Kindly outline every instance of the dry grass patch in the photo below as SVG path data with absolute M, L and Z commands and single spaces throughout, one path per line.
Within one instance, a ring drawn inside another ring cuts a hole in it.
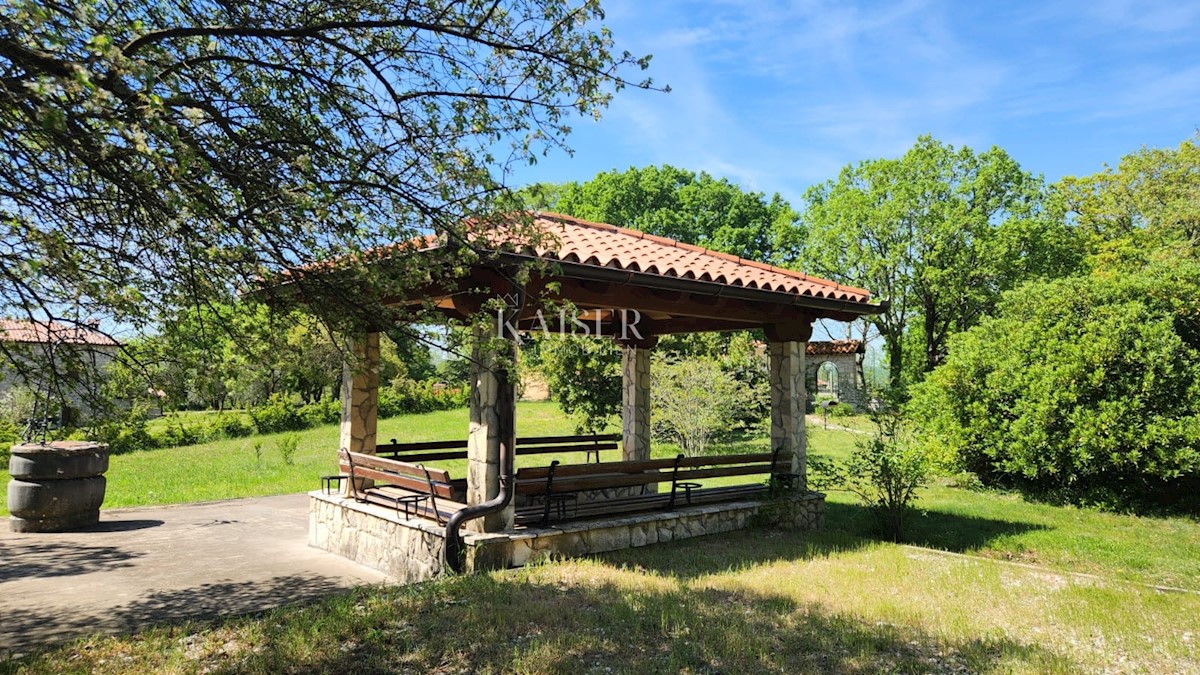
M 834 535 L 810 536 L 754 530 L 607 555 L 593 560 L 552 562 L 518 571 L 444 580 L 416 586 L 366 589 L 310 605 L 212 624 L 159 628 L 123 638 L 94 638 L 1 665 L 0 672 L 324 672 L 335 673 L 780 672 L 936 672 L 1185 672 L 1197 670 L 1196 617 L 1200 617 L 1200 596 L 1032 570 L 991 560 L 963 558 Z

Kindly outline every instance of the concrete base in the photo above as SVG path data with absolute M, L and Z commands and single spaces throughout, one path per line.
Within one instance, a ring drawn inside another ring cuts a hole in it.
M 518 567 L 542 559 L 586 555 L 735 530 L 755 525 L 767 525 L 789 529 L 821 529 L 824 525 L 824 494 L 808 493 L 799 496 L 768 501 L 744 501 L 682 507 L 673 510 L 564 523 L 549 527 L 521 527 L 499 533 L 464 533 L 468 571 L 478 571 Z M 388 575 L 396 581 L 413 582 L 434 578 L 443 572 L 445 527 L 421 518 L 407 519 L 395 510 L 317 491 L 310 494 L 309 545 L 339 555 Z

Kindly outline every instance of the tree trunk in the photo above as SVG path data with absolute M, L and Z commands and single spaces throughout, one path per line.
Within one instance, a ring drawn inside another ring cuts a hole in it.
M 928 373 L 935 368 L 940 360 L 940 347 L 937 343 L 937 323 L 938 317 L 937 312 L 933 305 L 932 301 L 926 301 L 923 314 L 925 346 L 925 355 L 924 372 Z
M 889 379 L 892 390 L 902 391 L 904 387 L 902 364 L 902 359 L 903 355 L 902 350 L 901 335 L 884 335 L 886 349 L 888 356 Z

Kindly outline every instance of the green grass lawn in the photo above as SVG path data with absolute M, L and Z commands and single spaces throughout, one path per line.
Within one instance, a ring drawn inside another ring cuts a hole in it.
M 1090 573 L 1116 579 L 1200 590 L 1200 523 L 1184 518 L 1140 517 L 1030 502 L 1012 493 L 964 489 L 937 482 L 921 492 L 920 514 L 909 521 L 907 541 L 925 547 L 1048 566 L 1059 570 Z M 105 508 L 193 502 L 310 491 L 319 487 L 319 476 L 335 472 L 339 427 L 331 425 L 298 433 L 300 444 L 291 465 L 285 465 L 278 446 L 281 433 L 113 456 L 109 472 Z M 380 441 L 394 438 L 402 442 L 466 438 L 468 417 L 466 409 L 392 418 L 379 422 Z M 834 492 L 828 496 L 827 521 L 828 529 L 861 537 L 875 536 L 874 519 L 850 494 Z M 518 430 L 521 435 L 572 434 L 572 424 L 552 402 L 522 402 L 518 404 Z M 862 435 L 810 426 L 809 453 L 845 457 Z M 714 448 L 715 452 L 768 452 L 767 439 L 754 438 Z M 583 461 L 579 454 L 518 457 L 518 466 L 545 464 L 556 458 L 566 463 Z M 465 459 L 438 463 L 456 477 L 465 476 Z M 677 446 L 655 443 L 654 457 L 671 457 L 678 453 Z M 864 418 L 838 418 L 856 426 L 868 426 Z M 706 481 L 706 485 L 744 480 L 740 478 Z M 261 460 L 255 454 L 254 444 L 261 444 Z M 8 475 L 0 471 L 0 482 L 7 483 Z M 7 515 L 6 506 L 0 502 L 0 515 Z
M 1010 493 L 964 489 L 941 480 L 923 491 L 908 533 L 909 546 L 875 540 L 872 516 L 846 494 L 829 494 L 826 532 L 807 534 L 752 530 L 473 577 L 448 579 L 411 587 L 369 588 L 304 607 L 215 623 L 161 627 L 123 638 L 92 638 L 12 662 L 0 661 L 0 672 L 198 672 L 751 672 L 1200 672 L 1200 522 L 1183 518 L 1140 517 L 1034 503 Z M 293 466 L 284 465 L 274 435 L 113 457 L 107 507 L 207 500 L 314 490 L 319 475 L 334 471 L 337 426 L 303 432 Z M 418 441 L 465 437 L 468 414 L 463 410 L 387 419 L 380 424 L 380 440 Z M 520 403 L 517 428 L 522 435 L 570 434 L 572 425 L 552 403 Z M 863 435 L 810 427 L 810 453 L 844 458 Z M 714 451 L 766 451 L 766 440 L 750 438 Z M 671 458 L 678 448 L 656 443 L 653 455 Z M 463 462 L 446 462 L 453 475 L 463 475 Z M 521 463 L 546 463 L 553 457 L 532 455 Z M 1162 591 L 1146 584 L 1186 588 L 1192 592 Z M 255 459 L 254 441 L 262 442 L 262 460 Z
M 270 434 L 205 443 L 191 446 L 144 451 L 111 456 L 104 508 L 195 502 L 302 492 L 318 489 L 320 476 L 337 472 L 338 425 L 329 425 L 295 433 L 300 442 L 290 465 L 285 463 L 279 447 L 280 438 L 288 434 Z M 392 438 L 405 442 L 467 438 L 468 414 L 466 408 L 419 415 L 402 416 L 379 421 L 378 432 L 381 442 Z M 573 433 L 572 423 L 551 403 L 520 402 L 518 406 L 519 429 L 522 435 L 552 435 Z M 465 460 L 441 463 L 456 476 L 465 476 Z M 539 456 L 530 459 L 548 462 L 555 457 Z M 8 472 L 0 472 L 0 481 L 8 482 Z M 0 504 L 0 515 L 7 515 L 6 504 Z M 580 461 L 563 455 L 563 461 Z

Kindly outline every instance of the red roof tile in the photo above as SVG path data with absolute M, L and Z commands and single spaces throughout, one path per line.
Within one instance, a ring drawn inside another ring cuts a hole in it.
M 806 355 L 830 355 L 864 353 L 866 349 L 863 342 L 856 340 L 836 340 L 832 341 L 807 342 Z
M 118 342 L 100 331 L 84 326 L 54 322 L 47 323 L 22 320 L 0 319 L 0 340 L 12 342 L 44 344 L 57 341 L 68 344 L 84 344 L 98 346 L 119 346 Z
M 555 240 L 535 246 L 532 252 L 539 257 L 664 276 L 699 280 L 757 289 L 852 302 L 868 303 L 871 295 L 866 290 L 842 285 L 795 271 L 773 266 L 642 232 L 601 223 L 590 222 L 564 215 L 544 212 L 536 214 L 534 222 Z

